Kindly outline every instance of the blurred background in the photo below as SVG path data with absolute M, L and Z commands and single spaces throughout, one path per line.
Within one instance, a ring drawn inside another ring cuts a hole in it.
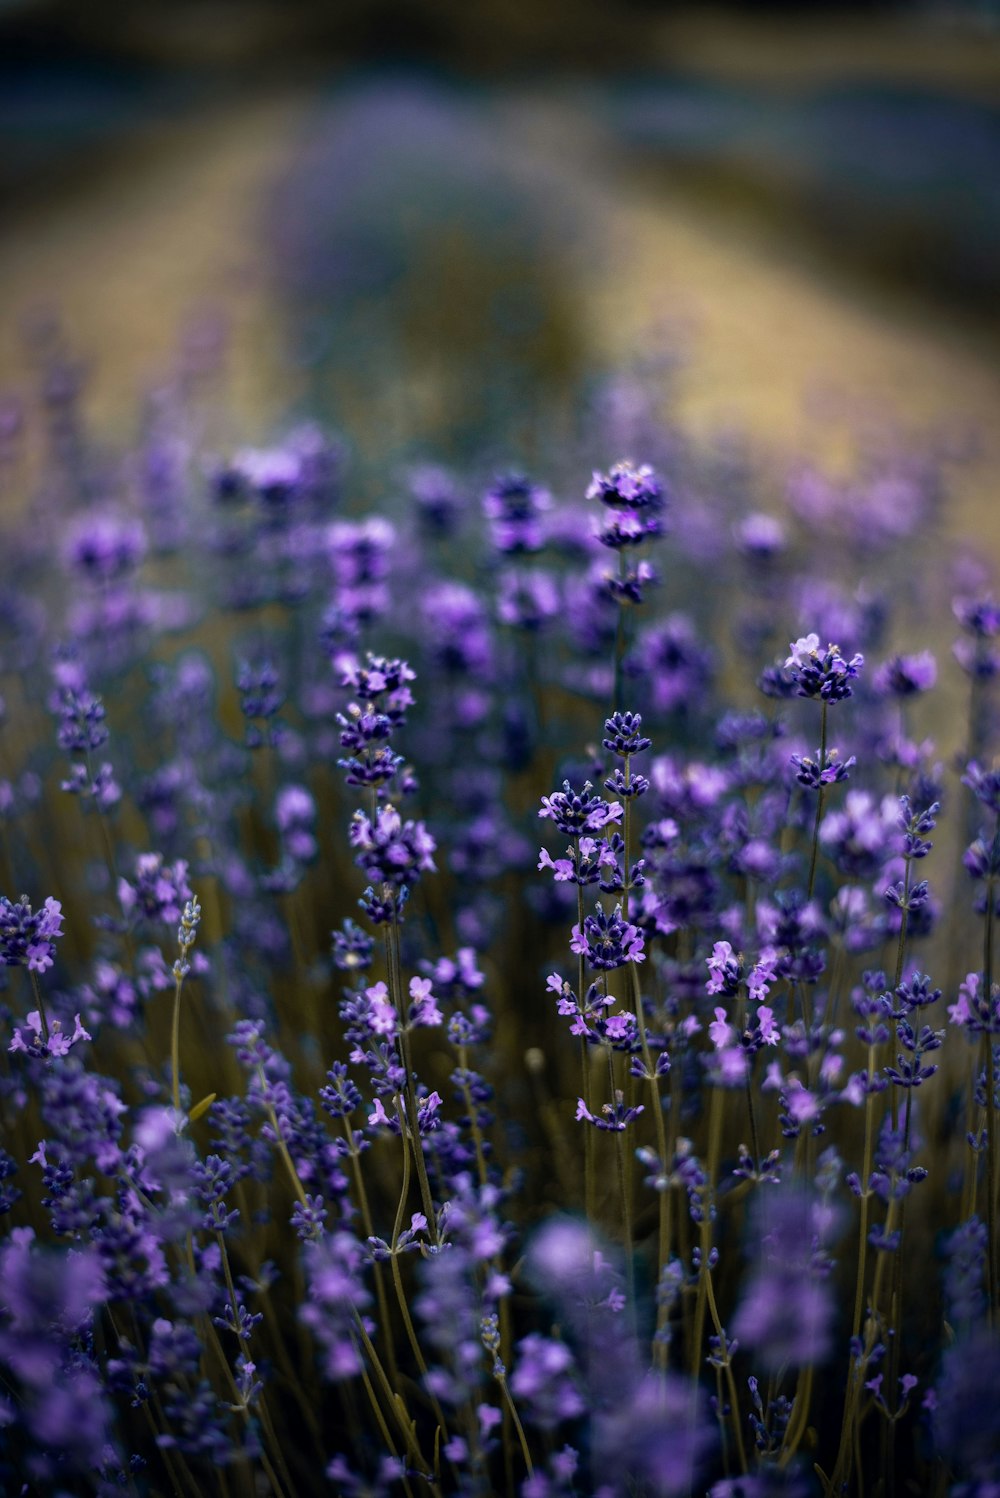
M 305 409 L 345 428 L 365 464 L 382 466 L 418 452 L 462 463 L 474 452 L 544 465 L 548 444 L 572 442 L 583 390 L 613 368 L 653 383 L 676 417 L 713 442 L 746 441 L 779 461 L 806 445 L 836 468 L 874 423 L 921 427 L 960 457 L 952 525 L 1000 562 L 1000 523 L 995 518 L 1000 445 L 1000 3 L 692 6 L 639 0 L 221 0 L 3 1 L 0 5 L 0 389 L 16 393 L 31 384 L 30 342 L 40 307 L 56 311 L 66 343 L 86 366 L 86 412 L 111 440 L 128 440 L 141 401 L 176 360 L 226 337 L 228 380 L 225 441 L 257 441 Z

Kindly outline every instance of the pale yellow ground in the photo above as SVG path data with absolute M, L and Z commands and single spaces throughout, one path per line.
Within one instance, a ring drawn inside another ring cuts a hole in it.
M 581 255 L 567 270 L 580 281 L 580 322 L 596 355 L 629 357 L 649 344 L 662 319 L 692 319 L 695 333 L 681 387 L 682 415 L 702 432 L 728 420 L 748 429 L 761 446 L 783 452 L 818 433 L 803 414 L 803 393 L 822 385 L 848 394 L 856 411 L 894 409 L 909 423 L 977 429 L 982 451 L 958 476 L 950 530 L 970 537 L 1000 564 L 1000 523 L 996 506 L 1000 468 L 1000 373 L 988 343 L 908 304 L 883 306 L 875 294 L 836 280 L 757 233 L 673 190 L 668 176 L 654 185 L 621 178 L 612 154 L 569 102 L 558 106 L 538 96 L 507 107 L 507 125 L 523 146 L 568 178 L 590 205 L 590 222 L 606 226 L 602 253 Z M 54 301 L 61 309 L 74 344 L 95 366 L 86 404 L 99 430 L 124 438 L 132 428 L 137 394 L 152 383 L 169 361 L 177 327 L 200 305 L 222 306 L 232 323 L 233 435 L 238 441 L 266 428 L 295 397 L 294 378 L 282 360 L 257 255 L 260 197 L 296 141 L 311 101 L 300 92 L 146 128 L 116 162 L 75 190 L 20 209 L 0 243 L 0 387 L 24 383 L 15 319 L 35 304 Z

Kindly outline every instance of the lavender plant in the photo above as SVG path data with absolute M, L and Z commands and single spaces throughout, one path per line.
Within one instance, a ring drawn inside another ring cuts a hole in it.
M 98 455 L 54 340 L 33 414 L 47 455 L 28 500 L 64 525 L 67 545 L 54 552 L 38 527 L 10 528 L 8 580 L 0 593 L 0 979 L 6 1062 L 0 1077 L 0 1471 L 4 1491 L 32 1494 L 348 1494 L 699 1495 L 987 1493 L 1000 1481 L 1000 1429 L 986 1382 L 998 1361 L 997 980 L 1000 778 L 994 764 L 997 609 L 984 589 L 959 594 L 957 665 L 971 681 L 965 740 L 935 749 L 935 691 L 948 672 L 906 615 L 944 475 L 891 447 L 856 479 L 873 510 L 905 482 L 914 519 L 864 532 L 870 572 L 855 549 L 869 510 L 833 505 L 829 481 L 800 466 L 781 516 L 757 512 L 715 454 L 642 417 L 652 463 L 621 461 L 591 477 L 576 445 L 552 451 L 544 478 L 414 465 L 385 514 L 370 513 L 345 481 L 345 445 L 310 425 L 231 452 L 201 451 L 190 390 L 172 389 L 140 454 Z M 589 441 L 613 439 L 616 405 L 602 398 Z

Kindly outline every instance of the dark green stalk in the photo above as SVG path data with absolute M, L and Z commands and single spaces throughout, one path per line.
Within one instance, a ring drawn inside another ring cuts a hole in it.
M 811 899 L 813 895 L 817 862 L 820 824 L 822 816 L 825 789 L 825 785 L 821 778 L 817 793 L 817 803 L 813 834 L 808 884 L 808 898 Z M 828 704 L 824 698 L 821 705 L 821 729 L 820 772 L 821 776 L 825 767 L 827 738 L 827 720 Z
M 616 1157 L 622 1210 L 627 1286 L 631 1316 L 634 1322 L 636 1316 L 634 1250 L 631 1205 L 627 1182 L 624 1151 L 623 1131 L 615 1129 Z M 608 1046 L 607 1055 L 612 1106 L 618 1098 L 616 1086 L 612 1050 Z
M 908 858 L 905 862 L 904 891 L 901 906 L 901 921 L 897 951 L 897 956 L 893 989 L 893 1008 L 895 1012 L 895 992 L 901 983 L 905 951 L 905 947 L 908 919 L 908 905 L 912 867 L 912 860 Z M 897 1088 L 891 1087 L 891 1117 L 893 1130 L 897 1128 L 898 1110 Z M 894 1063 L 898 1042 L 898 1022 L 894 1016 L 892 1023 L 893 1057 Z
M 983 1033 L 986 1067 L 987 1190 L 986 1217 L 988 1239 L 987 1272 L 988 1302 L 988 1323 L 992 1329 L 997 1313 L 997 1293 L 998 1287 L 996 1213 L 997 1195 L 997 1157 L 995 1092 L 996 1084 L 995 1051 L 996 1038 L 993 1031 L 993 1003 L 992 992 L 994 877 L 991 871 L 986 880 L 986 897 L 983 969 L 984 994 L 990 1026 Z M 995 848 L 1000 835 L 1000 816 L 993 840 Z
M 391 1271 L 398 1304 L 409 1344 L 421 1376 L 426 1382 L 429 1372 L 413 1325 L 405 1295 L 399 1263 L 398 1246 L 410 1183 L 410 1154 L 406 1141 L 406 1123 L 401 1099 L 396 1095 L 396 1108 L 401 1130 L 403 1147 L 403 1170 L 401 1188 L 393 1229 L 391 1244 Z M 428 1390 L 435 1416 L 441 1428 L 445 1441 L 449 1439 L 445 1416 L 435 1395 Z
M 28 971 L 38 1009 L 42 1032 L 43 1041 L 47 1044 L 50 1037 L 50 1032 L 45 1007 L 36 973 L 30 967 Z
M 585 1131 L 585 1158 L 584 1162 L 585 1182 L 585 1209 L 588 1220 L 593 1227 L 597 1227 L 595 1139 L 589 1126 Z M 580 1036 L 582 1096 L 588 1111 L 592 1112 L 589 1047 L 586 1036 Z M 578 996 L 580 1004 L 584 1003 L 585 961 L 582 951 L 578 958 Z M 578 926 L 582 935 L 584 919 L 584 907 L 583 886 L 577 883 L 577 896 Z M 578 868 L 579 866 L 579 837 L 575 838 Z
M 406 1083 L 406 1103 L 410 1140 L 419 1183 L 423 1210 L 433 1242 L 437 1247 L 440 1242 L 436 1216 L 422 1147 L 410 1041 L 406 1018 L 405 1000 L 403 993 L 398 927 L 395 920 L 386 929 L 385 942 L 389 992 L 398 1017 L 400 1030 L 399 1038 Z
M 706 1181 L 702 1219 L 699 1226 L 701 1243 L 701 1260 L 695 1307 L 695 1313 L 691 1352 L 691 1377 L 697 1380 L 700 1370 L 705 1317 L 709 1294 L 709 1259 L 711 1247 L 711 1208 L 721 1143 L 722 1121 L 722 1088 L 713 1087 L 710 1106 L 708 1151 L 706 1165 Z
M 375 1237 L 374 1226 L 361 1167 L 360 1154 L 347 1118 L 343 1117 L 342 1122 L 348 1154 L 351 1161 L 359 1209 L 367 1238 Z M 373 1265 L 375 1289 L 380 1323 L 386 1330 L 386 1355 L 392 1382 L 398 1385 L 399 1378 L 392 1338 L 389 1334 L 389 1316 L 382 1262 L 376 1261 Z M 404 1138 L 404 1156 L 408 1170 L 408 1153 Z

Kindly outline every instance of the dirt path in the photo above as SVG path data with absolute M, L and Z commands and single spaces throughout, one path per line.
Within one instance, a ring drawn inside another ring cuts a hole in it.
M 817 426 L 803 415 L 803 392 L 821 385 L 841 391 L 858 412 L 895 408 L 907 423 L 980 431 L 981 452 L 959 477 L 952 524 L 1000 564 L 1000 526 L 994 508 L 1000 469 L 1000 373 L 983 351 L 940 319 L 880 306 L 872 294 L 831 282 L 684 197 L 664 177 L 655 191 L 620 175 L 607 143 L 591 132 L 581 111 L 536 100 L 508 106 L 507 125 L 526 150 L 549 153 L 587 198 L 606 251 L 578 268 L 584 292 L 579 311 L 587 339 L 599 356 L 627 356 L 650 342 L 651 328 L 666 315 L 692 317 L 698 329 L 682 388 L 682 413 L 704 431 L 731 419 L 766 445 L 789 448 Z M 239 105 L 149 130 L 109 169 L 75 191 L 25 210 L 0 244 L 0 385 L 22 383 L 23 363 L 16 336 L 16 316 L 41 301 L 60 305 L 75 346 L 96 365 L 88 405 L 98 425 L 119 436 L 131 429 L 135 397 L 168 360 L 178 326 L 198 305 L 224 307 L 232 324 L 235 426 L 248 433 L 280 412 L 295 392 L 275 341 L 255 247 L 259 195 L 293 144 L 311 101 L 299 94 Z

